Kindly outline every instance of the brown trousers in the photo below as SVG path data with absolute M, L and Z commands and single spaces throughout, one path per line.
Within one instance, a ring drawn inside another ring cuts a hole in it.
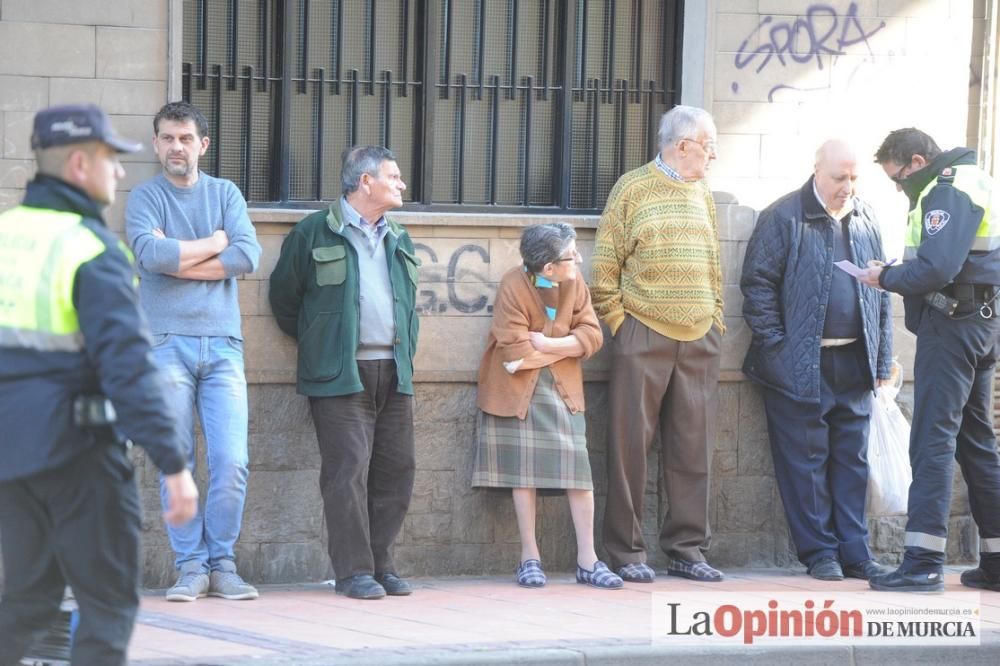
M 321 457 L 320 486 L 328 534 L 328 551 L 337 578 L 376 573 L 396 573 L 392 550 L 409 506 L 415 474 L 413 410 L 413 396 L 398 393 L 395 362 L 391 360 L 356 361 L 364 390 L 358 393 L 334 397 L 311 397 L 310 402 Z
M 708 513 L 710 456 L 714 445 L 721 343 L 721 333 L 714 326 L 699 340 L 683 342 L 667 338 L 653 331 L 629 315 L 610 344 L 611 353 L 609 394 L 608 489 L 603 531 L 604 544 L 613 568 L 646 560 L 646 546 L 642 533 L 643 504 L 647 477 L 646 458 L 658 431 L 661 443 L 660 459 L 669 508 L 660 532 L 660 546 L 668 556 L 702 562 L 710 540 Z

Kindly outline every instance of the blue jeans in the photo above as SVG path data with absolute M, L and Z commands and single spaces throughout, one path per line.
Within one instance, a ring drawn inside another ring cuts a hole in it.
M 219 560 L 235 560 L 234 546 L 239 536 L 246 494 L 248 471 L 248 405 L 242 342 L 239 338 L 219 336 L 207 337 L 162 334 L 154 336 L 153 356 L 165 379 L 168 401 L 178 420 L 179 435 L 190 469 L 195 470 L 194 412 L 196 407 L 205 440 L 208 469 L 208 485 L 203 504 L 195 518 L 181 527 L 166 527 L 175 556 L 175 566 L 184 571 L 218 569 Z M 165 485 L 160 477 L 161 504 L 166 507 Z

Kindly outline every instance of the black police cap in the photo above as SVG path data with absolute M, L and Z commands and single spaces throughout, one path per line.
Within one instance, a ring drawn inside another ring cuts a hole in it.
M 91 104 L 78 105 L 74 104 L 50 107 L 40 111 L 35 115 L 31 143 L 32 149 L 43 149 L 85 142 L 98 141 L 106 144 L 119 153 L 128 153 L 140 151 L 143 145 L 123 138 L 115 132 L 108 117 L 104 111 L 95 105 Z

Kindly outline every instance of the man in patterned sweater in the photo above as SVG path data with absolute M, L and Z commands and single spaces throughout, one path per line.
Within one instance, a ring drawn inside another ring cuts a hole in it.
M 612 189 L 598 229 L 592 263 L 592 297 L 596 312 L 611 329 L 610 426 L 608 449 L 608 490 L 603 536 L 612 567 L 627 582 L 653 582 L 656 573 L 646 564 L 647 551 L 642 532 L 643 501 L 646 483 L 646 457 L 657 432 L 660 436 L 662 466 L 669 507 L 660 532 L 660 546 L 668 556 L 668 574 L 704 581 L 721 581 L 723 575 L 704 561 L 710 534 L 708 522 L 709 463 L 714 434 L 721 339 L 724 331 L 721 276 L 716 214 L 711 192 L 703 179 L 716 153 L 716 128 L 710 115 L 700 108 L 677 106 L 662 117 L 658 134 L 660 151 L 655 160 L 623 175 Z

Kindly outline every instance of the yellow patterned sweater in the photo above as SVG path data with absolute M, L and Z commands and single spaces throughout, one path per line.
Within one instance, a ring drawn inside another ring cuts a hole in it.
M 672 180 L 651 162 L 623 175 L 611 191 L 597 231 L 592 261 L 591 294 L 595 310 L 615 335 L 627 313 L 662 335 L 676 340 L 689 341 L 701 338 L 715 324 L 724 332 L 721 270 L 716 212 L 711 193 L 705 181 L 683 182 Z

